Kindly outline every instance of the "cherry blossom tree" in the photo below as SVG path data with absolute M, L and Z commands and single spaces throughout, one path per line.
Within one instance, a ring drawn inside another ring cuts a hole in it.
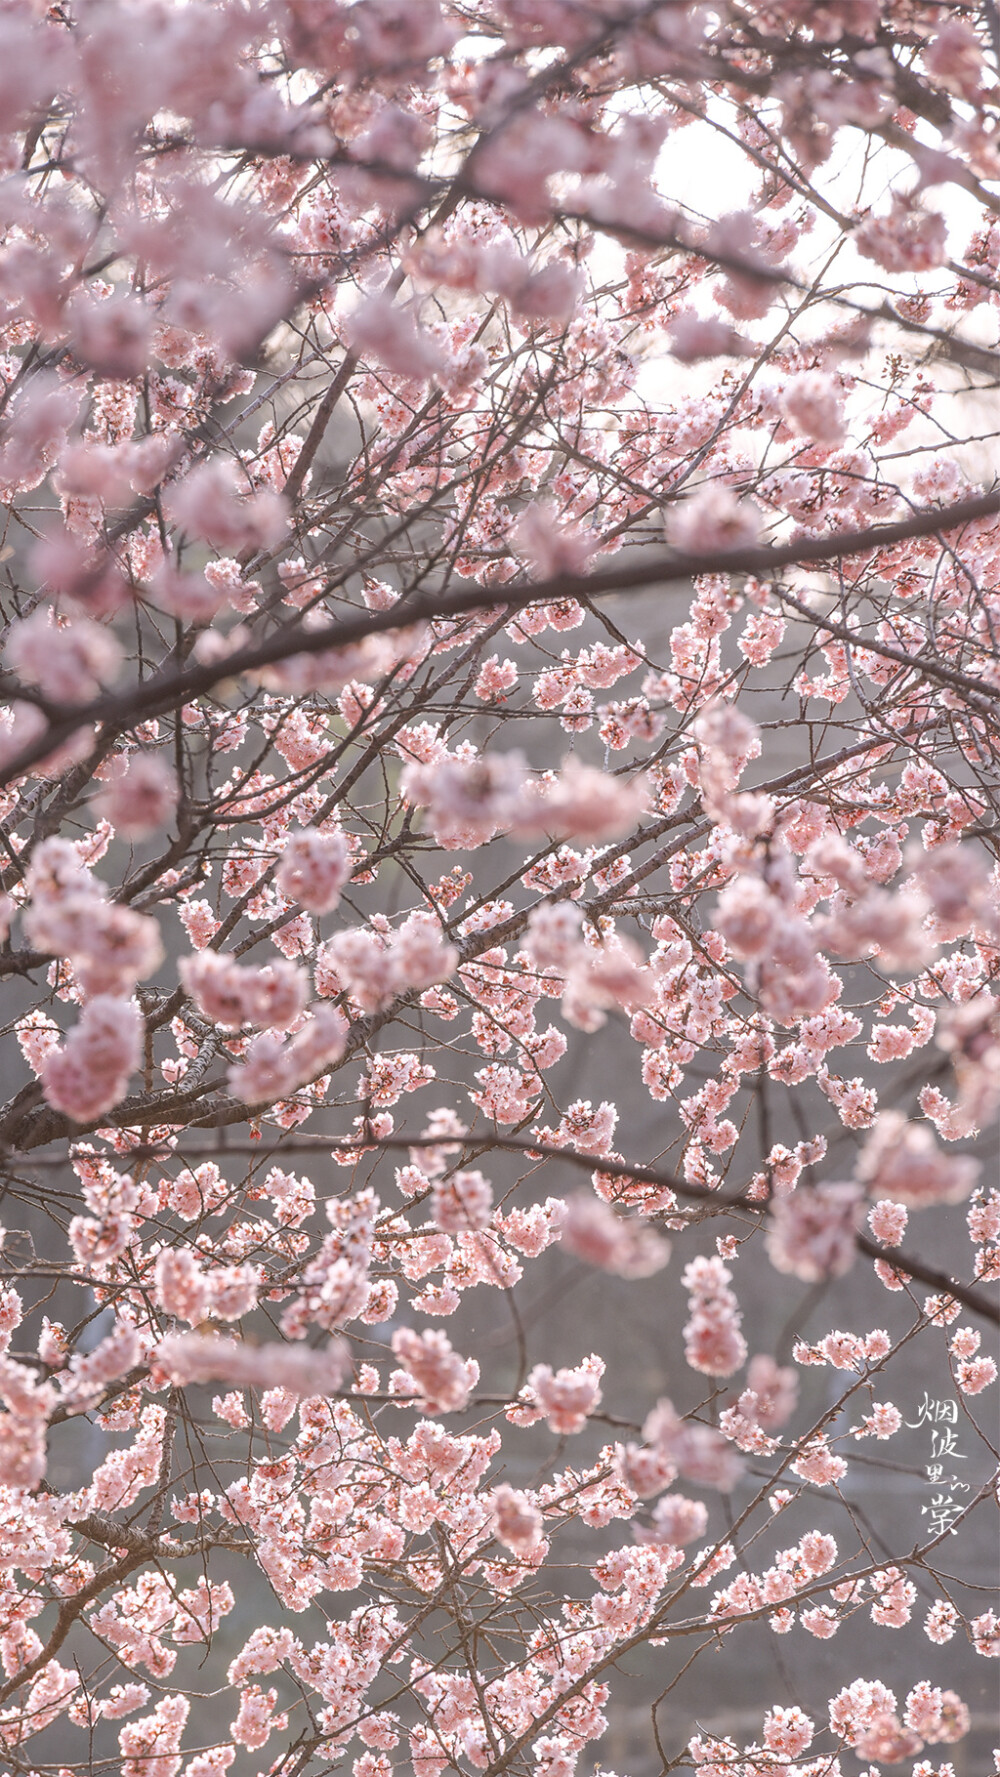
M 640 1777 L 650 1774 L 956 1777 L 1000 1633 L 987 1574 L 962 1552 L 993 1545 L 1000 1201 L 986 1168 L 1000 1091 L 1000 591 L 1000 494 L 993 483 L 1000 281 L 1000 16 L 992 0 L 5 0 L 0 9 L 0 486 L 5 504 L 0 754 L 5 1071 L 0 1379 L 0 1738 L 4 1771 L 142 1776 L 568 1776 L 591 1769 L 630 1665 L 646 1675 Z M 668 1396 L 590 1332 L 608 1290 L 669 1307 Z M 778 1647 L 745 1734 L 699 1719 L 691 1688 L 713 1656 L 715 1677 Z M 871 1528 L 855 1488 L 867 1471 L 913 1477 L 888 1536 Z M 556 1336 L 551 1300 L 577 1289 Z

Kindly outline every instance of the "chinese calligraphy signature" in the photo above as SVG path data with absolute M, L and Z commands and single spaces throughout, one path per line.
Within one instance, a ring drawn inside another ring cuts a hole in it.
M 959 1449 L 956 1429 L 958 1412 L 957 1401 L 953 1398 L 934 1399 L 925 1390 L 916 1421 L 904 1422 L 911 1430 L 926 1426 L 930 1429 L 930 1460 L 925 1465 L 925 1484 L 940 1489 L 931 1496 L 930 1504 L 921 1505 L 921 1514 L 929 1518 L 928 1530 L 935 1536 L 946 1533 L 957 1534 L 954 1525 L 964 1508 L 964 1503 L 956 1495 L 970 1492 L 970 1486 L 955 1473 L 946 1474 L 946 1469 L 953 1464 L 967 1459 Z

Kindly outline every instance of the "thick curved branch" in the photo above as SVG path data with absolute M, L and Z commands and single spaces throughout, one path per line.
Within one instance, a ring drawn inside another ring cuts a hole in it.
M 464 1145 L 473 1145 L 483 1153 L 495 1150 L 524 1155 L 528 1160 L 560 1162 L 593 1175 L 595 1170 L 629 1183 L 638 1183 L 672 1191 L 678 1197 L 721 1210 L 745 1210 L 763 1219 L 769 1212 L 769 1201 L 752 1197 L 746 1191 L 726 1192 L 688 1181 L 673 1173 L 527 1139 L 490 1133 L 480 1138 L 466 1137 Z M 408 1137 L 356 1138 L 295 1137 L 266 1148 L 260 1143 L 189 1150 L 184 1155 L 185 1164 L 194 1166 L 208 1160 L 243 1154 L 261 1161 L 282 1159 L 294 1154 L 351 1152 L 360 1148 L 389 1151 L 457 1144 L 455 1136 L 426 1137 L 415 1133 Z M 1000 1306 L 983 1293 L 960 1282 L 911 1253 L 880 1246 L 859 1231 L 856 1237 L 857 1250 L 865 1257 L 885 1263 L 913 1280 L 952 1298 L 989 1323 L 1000 1326 Z M 178 1159 L 177 1149 L 153 1146 L 133 1152 L 132 1159 Z
M 290 623 L 263 642 L 242 647 L 220 660 L 160 672 L 126 692 L 101 697 L 57 717 L 53 710 L 48 731 L 7 762 L 0 774 L 0 785 L 13 782 L 83 727 L 98 724 L 120 732 L 212 691 L 220 684 L 267 668 L 297 655 L 309 656 L 352 646 L 372 636 L 501 608 L 513 615 L 532 606 L 584 597 L 591 599 L 681 583 L 705 574 L 738 573 L 768 578 L 784 567 L 814 565 L 873 553 L 913 539 L 949 533 L 963 526 L 1000 515 L 1000 488 L 943 507 L 921 511 L 895 523 L 773 546 L 756 546 L 691 555 L 671 553 L 583 576 L 564 574 L 542 581 L 507 585 L 493 593 L 476 587 L 456 593 L 418 596 L 388 610 L 371 612 L 310 630 Z M 936 662 L 914 662 L 908 656 L 905 661 L 944 683 L 993 701 L 1000 699 L 1000 688 L 977 683 Z M 8 679 L 0 685 L 9 697 L 18 697 L 18 687 Z

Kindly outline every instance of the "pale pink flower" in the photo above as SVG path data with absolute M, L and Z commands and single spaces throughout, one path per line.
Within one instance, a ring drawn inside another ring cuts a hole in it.
M 744 656 L 753 666 L 763 666 L 770 660 L 783 640 L 787 622 L 781 613 L 767 610 L 749 612 L 737 645 Z
M 796 431 L 820 445 L 834 448 L 842 442 L 846 434 L 841 395 L 833 378 L 820 370 L 802 372 L 790 379 L 782 391 L 781 404 L 786 417 Z
M 0 1415 L 0 1475 L 3 1485 L 10 1489 L 36 1488 L 42 1483 L 46 1470 L 46 1438 L 49 1418 L 57 1403 L 57 1393 L 51 1383 L 37 1380 L 25 1366 L 0 1353 L 0 1394 L 7 1410 Z
M 838 1552 L 836 1540 L 830 1535 L 814 1531 L 805 1533 L 799 1544 L 799 1552 L 809 1571 L 814 1576 L 818 1576 L 831 1570 L 836 1563 Z
M 79 294 L 68 304 L 67 317 L 71 324 L 70 339 L 74 355 L 101 375 L 118 379 L 139 377 L 146 367 L 152 324 L 151 314 L 140 297 L 122 293 L 98 300 Z
M 248 1264 L 215 1267 L 208 1275 L 210 1294 L 210 1312 L 215 1319 L 222 1321 L 236 1321 L 251 1313 L 257 1305 L 260 1276 L 259 1268 Z
M 541 1513 L 529 1495 L 503 1484 L 495 1489 L 492 1498 L 492 1507 L 494 1531 L 499 1540 L 516 1556 L 530 1556 L 536 1551 L 543 1538 L 543 1522 Z
M 897 1716 L 887 1711 L 880 1711 L 873 1716 L 854 1745 L 855 1752 L 862 1758 L 876 1758 L 885 1763 L 897 1764 L 921 1750 L 923 1743 L 919 1735 L 903 1727 Z
M 976 1395 L 996 1380 L 998 1372 L 996 1363 L 992 1358 L 985 1355 L 961 1361 L 957 1364 L 955 1373 L 959 1388 L 965 1394 Z
M 736 1296 L 729 1286 L 731 1273 L 718 1257 L 698 1257 L 690 1262 L 682 1275 L 682 1282 L 690 1294 L 690 1317 L 684 1329 L 685 1359 L 692 1368 L 709 1375 L 730 1375 L 746 1362 L 747 1346 L 740 1330 L 742 1318 Z
M 451 976 L 458 965 L 459 952 L 446 938 L 439 921 L 430 913 L 418 911 L 409 915 L 389 939 L 397 992 L 419 992 L 442 982 Z
M 605 1367 L 604 1362 L 592 1354 L 575 1368 L 564 1368 L 555 1373 L 547 1364 L 534 1365 L 521 1395 L 545 1417 L 551 1430 L 560 1436 L 571 1435 L 583 1429 L 587 1419 L 598 1407 L 602 1397 L 600 1383 Z
M 878 955 L 884 968 L 893 971 L 912 972 L 922 967 L 932 952 L 924 927 L 928 906 L 922 896 L 901 892 L 892 894 L 877 888 L 870 888 L 862 897 L 848 906 L 840 907 L 824 920 L 816 922 L 814 930 L 822 947 L 844 957 L 863 957 L 873 953 Z
M 948 1154 L 939 1149 L 930 1130 L 924 1125 L 909 1122 L 901 1112 L 888 1111 L 880 1114 L 859 1158 L 856 1175 L 875 1195 L 888 1197 L 913 1209 L 940 1203 L 958 1203 L 969 1197 L 980 1175 L 982 1165 L 972 1157 Z
M 555 968 L 564 974 L 573 959 L 582 941 L 582 913 L 571 901 L 541 902 L 529 912 L 527 934 L 524 940 L 525 951 L 532 963 L 539 969 Z
M 244 614 L 249 614 L 255 610 L 261 588 L 258 582 L 245 579 L 239 560 L 229 557 L 221 557 L 205 564 L 204 577 L 210 587 L 234 609 Z M 283 570 L 289 564 L 281 564 L 278 575 L 284 580 Z M 233 637 L 227 638 L 227 646 L 233 646 Z
M 1000 1020 L 997 1000 L 985 989 L 956 1006 L 947 1008 L 939 1015 L 936 1039 L 940 1047 L 951 1055 L 960 1087 L 960 1097 L 957 1107 L 946 1107 L 939 1093 L 931 1100 L 936 1089 L 927 1086 L 921 1095 L 921 1106 L 927 1111 L 927 1102 L 941 1102 L 943 1116 L 934 1120 L 948 1140 L 974 1132 L 993 1112 L 1000 1097 Z
M 571 1102 L 556 1131 L 544 1129 L 539 1132 L 541 1139 L 558 1146 L 571 1146 L 582 1152 L 598 1155 L 610 1153 L 619 1113 L 611 1101 L 603 1100 L 595 1107 L 590 1099 Z
M 931 1641 L 938 1645 L 942 1645 L 953 1639 L 958 1621 L 958 1612 L 947 1600 L 939 1599 L 928 1609 L 923 1629 Z
M 699 714 L 694 724 L 694 733 L 700 747 L 716 768 L 724 770 L 726 788 L 734 787 L 747 762 L 761 754 L 761 742 L 758 727 L 730 701 L 715 697 Z M 704 576 L 696 583 L 703 588 L 715 585 L 715 577 Z
M 51 838 L 36 848 L 26 880 L 32 902 L 23 917 L 23 927 L 31 943 L 42 950 L 69 958 L 80 987 L 85 994 L 124 997 L 132 991 L 137 980 L 153 972 L 164 958 L 157 921 L 104 898 L 104 886 L 91 876 L 75 847 Z
M 946 256 L 946 225 L 943 215 L 923 210 L 911 199 L 896 195 L 887 214 L 880 217 L 869 217 L 855 229 L 853 239 L 858 252 L 890 272 L 931 270 L 943 264 Z
M 284 1388 L 299 1396 L 336 1394 L 341 1386 L 349 1358 L 346 1348 L 340 1340 L 331 1341 L 322 1352 L 309 1350 L 301 1346 L 272 1343 L 252 1345 L 223 1336 L 190 1333 L 169 1335 L 156 1346 L 154 1356 L 159 1367 L 179 1386 L 219 1381 L 261 1389 Z
M 409 803 L 430 809 L 432 829 L 436 842 L 447 850 L 473 849 L 492 839 L 499 829 L 510 825 L 519 809 L 526 775 L 524 755 L 515 753 L 466 759 L 448 755 L 429 764 L 413 762 L 405 767 L 400 788 Z
M 970 1621 L 969 1626 L 975 1651 L 983 1657 L 997 1657 L 1000 1653 L 1000 1619 L 990 1610 Z
M 170 1316 L 194 1323 L 202 1321 L 206 1315 L 210 1300 L 210 1286 L 206 1275 L 194 1255 L 186 1247 L 162 1250 L 157 1258 L 154 1274 L 156 1297 L 159 1306 Z
M 872 1436 L 878 1441 L 885 1441 L 896 1434 L 903 1424 L 901 1412 L 891 1403 L 877 1403 L 873 1406 L 871 1414 L 864 1417 L 861 1428 L 854 1432 L 854 1437 Z
M 903 1204 L 886 1199 L 873 1205 L 868 1214 L 869 1225 L 876 1238 L 885 1245 L 894 1246 L 901 1243 L 908 1221 L 908 1212 Z
M 636 1532 L 638 1540 L 665 1543 L 679 1548 L 704 1535 L 707 1528 L 708 1512 L 703 1502 L 690 1499 L 683 1495 L 666 1493 L 657 1503 L 652 1512 L 652 1523 L 649 1528 L 639 1527 Z
M 80 407 L 82 390 L 65 383 L 52 373 L 45 372 L 25 380 L 6 420 L 0 452 L 0 488 L 6 501 L 37 487 L 49 469 L 55 464 Z
M 564 576 L 575 577 L 587 574 L 598 540 L 592 531 L 564 520 L 553 506 L 539 502 L 533 502 L 525 508 L 512 532 L 512 542 L 519 555 L 528 563 L 532 578 L 542 580 Z
M 177 807 L 179 792 L 175 773 L 163 759 L 149 753 L 133 753 L 127 760 L 120 757 L 114 761 L 113 774 L 105 789 L 94 800 L 94 810 L 125 838 L 140 839 L 155 833 L 169 822 Z
M 288 523 L 287 504 L 281 495 L 270 489 L 252 491 L 241 481 L 236 464 L 220 457 L 196 466 L 181 481 L 172 483 L 165 498 L 165 508 L 169 519 L 183 531 L 229 554 L 238 554 L 241 550 L 273 547 L 284 538 Z
M 430 1414 L 463 1410 L 479 1377 L 479 1367 L 475 1360 L 460 1358 L 443 1332 L 431 1330 L 421 1335 L 405 1327 L 393 1335 L 392 1350 L 404 1366 L 403 1381 L 417 1393 L 423 1410 Z
M 122 1777 L 175 1777 L 181 1763 L 179 1747 L 190 1709 L 189 1700 L 180 1694 L 168 1694 L 162 1698 L 150 1715 L 124 1725 L 120 1731 L 119 1739 L 122 1757 Z
M 955 1743 L 969 1731 L 970 1715 L 967 1707 L 954 1691 L 945 1691 L 923 1680 L 911 1690 L 906 1698 L 905 1723 L 925 1741 L 932 1743 Z
M 135 1709 L 144 1705 L 149 1701 L 150 1692 L 144 1684 L 129 1683 L 114 1686 L 100 1708 L 100 1713 L 104 1719 L 118 1719 Z
M 729 1492 L 744 1471 L 743 1461 L 723 1435 L 712 1427 L 680 1418 L 669 1399 L 661 1399 L 643 1424 L 643 1437 L 670 1461 L 684 1478 L 698 1484 Z
M 643 1446 L 633 1443 L 618 1447 L 616 1455 L 616 1470 L 629 1490 L 641 1499 L 653 1497 L 663 1491 L 677 1477 L 678 1469 L 661 1450 L 647 1446 Z
M 573 838 L 592 843 L 614 838 L 633 830 L 649 803 L 649 787 L 643 775 L 626 778 L 614 777 L 584 765 L 571 756 L 555 780 L 527 785 L 513 808 L 510 823 L 516 836 L 530 838 L 543 835 L 556 839 Z
M 224 1028 L 237 1029 L 246 1024 L 259 1028 L 288 1029 L 306 1006 L 309 978 L 301 967 L 286 961 L 279 961 L 259 969 L 241 966 L 232 958 L 217 952 L 205 950 L 179 960 L 178 970 L 183 986 L 204 1016 Z
M 733 954 L 744 961 L 769 954 L 780 923 L 788 917 L 788 910 L 758 875 L 740 874 L 733 879 L 720 896 L 712 920 L 713 927 L 721 932 Z
M 208 901 L 198 898 L 186 900 L 178 910 L 179 917 L 190 940 L 197 950 L 201 951 L 207 948 L 221 923 Z
M 336 935 L 321 946 L 317 953 L 316 986 L 321 995 L 331 996 L 346 990 L 363 1011 L 374 1012 L 391 1003 L 397 992 L 397 975 L 394 958 L 383 934 L 356 928 Z
M 844 1275 L 854 1262 L 856 1255 L 855 1239 L 862 1215 L 861 1187 L 851 1183 L 825 1183 L 812 1188 L 801 1186 L 773 1203 L 767 1245 L 772 1264 L 779 1270 L 809 1282 Z
M 821 1434 L 809 1440 L 802 1448 L 800 1454 L 792 1465 L 792 1472 L 801 1479 L 817 1486 L 835 1485 L 846 1475 L 848 1467 L 846 1461 L 830 1449 L 825 1435 Z
M 667 331 L 671 353 L 679 362 L 688 364 L 722 356 L 744 356 L 748 349 L 746 341 L 730 324 L 716 317 L 702 318 L 693 311 L 684 309 L 675 317 Z
M 458 963 L 458 951 L 446 941 L 438 920 L 429 913 L 417 912 L 410 915 L 396 932 L 356 929 L 338 934 L 322 946 L 318 955 L 317 986 L 322 993 L 346 989 L 363 1011 L 375 1012 L 390 1004 L 397 996 L 409 992 L 420 992 L 450 977 Z
M 796 1407 L 799 1389 L 797 1372 L 789 1367 L 778 1366 L 773 1358 L 766 1354 L 757 1354 L 750 1361 L 747 1371 L 747 1388 L 755 1397 L 750 1417 L 768 1433 L 776 1430 L 786 1423 Z
M 98 695 L 101 688 L 114 682 L 121 668 L 122 648 L 109 628 L 81 616 L 57 626 L 49 607 L 42 605 L 31 616 L 10 624 L 5 647 L 8 664 L 26 684 L 37 686 L 47 698 L 58 704 L 82 703 Z
M 939 25 L 934 36 L 922 46 L 921 57 L 927 72 L 965 100 L 974 101 L 981 90 L 984 68 L 982 47 L 970 23 L 958 18 L 945 18 Z
M 514 660 L 506 659 L 501 662 L 497 656 L 493 655 L 486 660 L 481 667 L 474 686 L 475 696 L 486 702 L 504 702 L 509 692 L 516 686 L 518 679 L 518 669 Z
M 797 1706 L 787 1707 L 775 1707 L 769 1710 L 764 1720 L 764 1742 L 767 1748 L 784 1756 L 794 1758 L 806 1751 L 815 1735 L 815 1724 Z
M 996 915 L 989 874 L 984 861 L 971 846 L 954 843 L 935 847 L 933 851 L 908 853 L 906 861 L 911 867 L 920 889 L 930 900 L 937 922 L 937 930 L 942 939 L 954 938 L 964 935 L 972 924 L 993 925 Z
M 29 560 L 37 584 L 67 608 L 84 613 L 95 619 L 112 616 L 129 601 L 129 586 L 117 564 L 109 555 L 92 547 L 90 540 L 67 528 L 52 530 L 31 548 Z
M 156 920 L 129 908 L 88 896 L 79 904 L 71 897 L 54 913 L 54 923 L 48 923 L 49 936 L 59 935 L 59 925 L 63 923 L 63 941 L 54 947 L 71 960 L 79 987 L 87 995 L 123 996 L 129 994 L 138 980 L 153 974 L 163 960 L 163 949 Z M 32 931 L 38 931 L 41 920 L 36 923 L 37 905 L 32 911 Z
M 283 1040 L 269 1029 L 249 1043 L 243 1063 L 228 1069 L 229 1091 L 249 1105 L 263 1105 L 288 1096 L 338 1061 L 346 1048 L 349 1026 L 342 1013 L 334 1007 L 317 1005 L 291 1038 Z
M 750 501 L 741 501 L 722 481 L 711 481 L 668 511 L 666 523 L 668 541 L 680 554 L 697 555 L 722 553 L 755 545 L 760 537 L 760 510 Z
M 563 1246 L 576 1257 L 622 1277 L 639 1278 L 655 1274 L 669 1261 L 671 1244 L 653 1228 L 639 1219 L 618 1217 L 610 1206 L 591 1193 L 581 1192 L 566 1199 L 562 1218 L 560 1236 Z
M 437 1227 L 449 1233 L 488 1228 L 492 1219 L 493 1194 L 491 1185 L 479 1170 L 461 1170 L 434 1182 L 431 1199 L 431 1214 Z
M 286 841 L 275 877 L 276 885 L 287 900 L 296 903 L 318 917 L 336 908 L 351 871 L 350 849 L 344 835 L 338 831 L 326 833 L 315 830 L 299 830 L 291 833 Z
M 159 607 L 182 622 L 202 626 L 211 624 L 226 602 L 222 589 L 203 574 L 181 572 L 167 559 L 150 578 L 150 591 Z M 204 662 L 219 657 L 227 651 L 230 645 L 217 631 L 207 630 L 198 643 L 195 657 Z
M 344 323 L 344 337 L 351 349 L 366 358 L 371 358 L 393 373 L 418 381 L 426 381 L 444 370 L 447 362 L 445 354 L 433 338 L 419 327 L 411 312 L 394 304 L 389 296 L 371 295 L 352 311 Z
M 272 1688 L 265 1693 L 258 1685 L 251 1683 L 241 1691 L 238 1713 L 231 1725 L 232 1740 L 250 1750 L 255 1750 L 265 1746 L 272 1732 L 282 1730 L 287 1724 L 287 1716 L 283 1713 L 276 1714 L 277 1692 Z
M 70 1032 L 62 1046 L 48 1052 L 41 1069 L 42 1086 L 47 1102 L 77 1123 L 90 1123 L 117 1104 L 125 1095 L 130 1075 L 141 1063 L 144 1022 L 134 1002 L 99 994 L 84 1007 L 78 1025 Z
M 50 1322 L 48 1316 L 43 1316 L 42 1329 L 38 1343 L 38 1354 L 44 1364 L 53 1369 L 60 1369 L 66 1364 L 68 1353 L 68 1337 L 65 1328 L 59 1323 Z

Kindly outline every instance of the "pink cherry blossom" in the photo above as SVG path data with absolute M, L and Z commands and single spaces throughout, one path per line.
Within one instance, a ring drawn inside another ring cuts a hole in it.
M 6 640 L 6 661 L 26 684 L 38 686 L 45 696 L 59 703 L 83 702 L 97 694 L 102 686 L 111 684 L 117 676 L 122 660 L 122 651 L 115 635 L 103 625 L 82 617 L 70 624 L 55 625 L 48 607 L 40 607 L 32 615 L 12 624 Z
M 182 982 L 202 1013 L 213 1022 L 236 1030 L 245 1024 L 279 1030 L 292 1026 L 306 1005 L 308 982 L 304 969 L 288 962 L 280 961 L 260 969 L 246 968 L 218 952 L 206 950 L 180 960 L 179 971 Z
M 383 295 L 372 295 L 352 311 L 345 322 L 345 336 L 353 350 L 376 361 L 387 369 L 409 379 L 426 380 L 444 369 L 444 355 L 431 336 L 422 330 L 412 314 Z
M 702 318 L 692 311 L 682 311 L 671 324 L 669 335 L 672 354 L 682 363 L 691 363 L 710 358 L 741 355 L 746 348 L 745 343 L 732 325 L 714 317 Z
M 603 1362 L 593 1355 L 574 1368 L 564 1368 L 554 1373 L 549 1365 L 536 1365 L 529 1375 L 524 1393 L 529 1403 L 545 1417 L 551 1430 L 561 1436 L 572 1435 L 582 1429 L 588 1416 L 595 1411 L 601 1400 L 600 1379 L 604 1371 Z
M 652 1512 L 652 1525 L 648 1530 L 640 1528 L 637 1533 L 642 1541 L 653 1540 L 676 1546 L 684 1546 L 704 1535 L 707 1527 L 708 1517 L 707 1509 L 701 1501 L 692 1500 L 680 1494 L 665 1493 L 658 1501 Z
M 835 447 L 841 443 L 847 434 L 839 391 L 829 376 L 819 371 L 805 371 L 792 378 L 782 392 L 782 407 L 787 418 L 796 431 L 820 445 Z
M 855 231 L 854 242 L 859 252 L 889 272 L 930 270 L 942 263 L 945 256 L 946 231 L 944 217 L 936 212 L 924 210 L 903 198 L 895 197 L 886 215 L 866 219 Z
M 444 1334 L 431 1329 L 421 1336 L 409 1329 L 400 1329 L 393 1337 L 393 1351 L 404 1367 L 400 1373 L 407 1387 L 416 1393 L 428 1413 L 457 1412 L 465 1407 L 479 1374 L 479 1365 L 473 1360 L 464 1360 L 455 1352 Z
M 877 1195 L 886 1196 L 912 1208 L 918 1208 L 937 1203 L 954 1203 L 966 1200 L 972 1192 L 981 1171 L 979 1163 L 971 1157 L 951 1155 L 938 1149 L 931 1131 L 924 1126 L 907 1122 L 900 1113 L 888 1111 L 881 1114 L 865 1144 L 858 1164 L 857 1175 Z
M 279 495 L 269 490 L 251 492 L 241 481 L 236 466 L 221 460 L 197 466 L 182 480 L 172 485 L 167 502 L 170 517 L 181 529 L 223 551 L 234 551 L 249 547 L 267 547 L 280 541 L 284 535 L 287 522 L 285 504 Z
M 709 482 L 674 509 L 667 511 L 667 533 L 669 542 L 681 553 L 696 555 L 743 548 L 757 543 L 760 526 L 759 515 L 751 503 L 741 501 L 721 482 Z
M 860 1187 L 852 1184 L 833 1183 L 795 1189 L 790 1195 L 777 1199 L 773 1207 L 768 1237 L 768 1251 L 773 1265 L 779 1270 L 809 1282 L 844 1275 L 856 1259 L 855 1236 L 860 1223 L 862 1205 Z
M 682 1276 L 682 1282 L 689 1292 L 691 1313 L 685 1329 L 685 1354 L 688 1364 L 695 1370 L 714 1375 L 730 1375 L 746 1362 L 747 1347 L 739 1326 L 742 1319 L 735 1293 L 729 1287 L 731 1273 L 718 1257 L 691 1260 Z
M 478 1170 L 459 1170 L 435 1181 L 432 1191 L 431 1208 L 433 1219 L 438 1228 L 451 1233 L 488 1227 L 492 1216 L 493 1192 L 489 1183 Z
M 140 1063 L 143 1020 L 134 1002 L 100 994 L 90 1000 L 62 1045 L 48 1052 L 40 1073 L 47 1102 L 77 1123 L 89 1123 L 109 1110 L 124 1097 L 130 1077 Z
M 528 564 L 535 578 L 545 580 L 564 574 L 578 575 L 586 573 L 598 542 L 593 533 L 580 527 L 560 522 L 558 514 L 551 508 L 534 501 L 522 513 L 514 533 L 514 542 L 518 552 Z
M 170 1335 L 159 1342 L 155 1354 L 158 1365 L 180 1385 L 222 1381 L 263 1389 L 282 1387 L 300 1396 L 333 1394 L 340 1387 L 346 1367 L 346 1352 L 341 1343 L 334 1341 L 324 1351 L 316 1352 L 288 1345 L 251 1345 L 220 1335 L 189 1333 Z
M 125 838 L 142 839 L 155 833 L 170 821 L 177 807 L 179 792 L 175 775 L 167 763 L 156 755 L 136 753 L 121 762 L 107 788 L 95 802 L 95 809 Z
M 350 855 L 346 840 L 340 832 L 327 833 L 302 831 L 290 834 L 283 851 L 276 875 L 276 885 L 287 899 L 297 903 L 313 914 L 321 915 L 331 911 L 337 906 L 343 888 L 350 875 Z
M 751 1359 L 747 1368 L 747 1388 L 755 1395 L 751 1417 L 766 1431 L 772 1431 L 784 1425 L 794 1411 L 798 1396 L 798 1380 L 795 1370 L 785 1366 L 779 1366 L 767 1353 L 759 1353 Z
M 265 1104 L 290 1094 L 322 1073 L 323 1069 L 339 1060 L 346 1046 L 348 1030 L 346 1018 L 335 1008 L 318 1004 L 292 1036 L 284 1040 L 269 1029 L 253 1039 L 247 1049 L 245 1062 L 229 1069 L 229 1086 L 234 1095 L 248 1105 Z
M 495 1490 L 492 1503 L 496 1536 L 515 1555 L 531 1555 L 537 1548 L 543 1534 L 542 1516 L 537 1507 L 527 1495 L 504 1484 Z
M 560 1236 L 563 1247 L 576 1257 L 620 1276 L 637 1278 L 652 1275 L 669 1262 L 670 1244 L 655 1229 L 634 1219 L 618 1217 L 600 1198 L 579 1192 L 566 1201 L 560 1223 Z

